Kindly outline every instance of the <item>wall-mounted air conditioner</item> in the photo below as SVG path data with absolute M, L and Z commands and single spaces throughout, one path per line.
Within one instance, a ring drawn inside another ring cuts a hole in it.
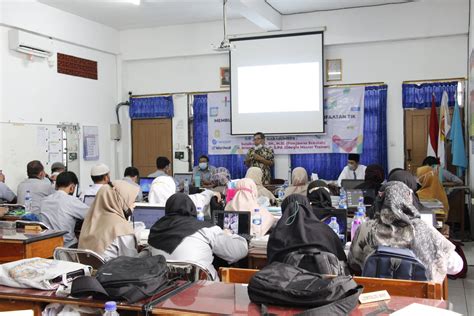
M 32 55 L 40 57 L 47 58 L 53 55 L 53 43 L 51 39 L 33 34 L 26 32 L 18 30 L 9 30 L 9 48 L 25 54 Z

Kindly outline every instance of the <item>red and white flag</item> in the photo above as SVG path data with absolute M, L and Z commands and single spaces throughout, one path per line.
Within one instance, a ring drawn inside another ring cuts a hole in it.
M 438 156 L 438 136 L 439 132 L 438 117 L 436 110 L 436 108 L 435 97 L 433 93 L 432 99 L 432 103 L 430 117 L 429 132 L 428 137 L 427 156 L 439 157 Z
M 445 168 L 446 164 L 445 143 L 448 138 L 448 134 L 450 130 L 451 126 L 450 127 L 451 122 L 448 105 L 448 95 L 446 91 L 443 92 L 440 108 L 439 121 L 438 149 L 438 155 L 441 168 Z

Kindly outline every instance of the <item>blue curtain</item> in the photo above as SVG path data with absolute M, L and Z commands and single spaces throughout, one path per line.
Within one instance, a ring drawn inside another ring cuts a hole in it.
M 364 131 L 363 152 L 361 155 L 361 164 L 367 165 L 372 164 L 381 164 L 387 173 L 388 166 L 387 153 L 387 126 L 386 121 L 387 99 L 387 85 L 381 86 L 371 86 L 365 88 L 364 111 Z M 337 179 L 342 169 L 347 163 L 348 154 L 296 154 L 291 156 L 291 164 L 292 168 L 299 167 L 304 167 L 309 174 L 313 172 L 318 173 L 319 177 L 323 179 Z
M 435 96 L 436 105 L 439 106 L 441 102 L 442 95 L 445 90 L 448 94 L 448 106 L 454 106 L 457 93 L 458 81 L 452 82 L 441 82 L 417 84 L 402 84 L 403 104 L 403 108 L 409 108 L 422 109 L 431 107 L 433 92 Z
M 247 169 L 244 164 L 245 156 L 246 155 L 208 155 L 208 121 L 207 104 L 207 95 L 195 95 L 193 103 L 193 128 L 194 150 L 194 160 L 196 163 L 201 155 L 207 155 L 209 156 L 209 161 L 211 165 L 218 167 L 224 167 L 228 169 L 232 178 L 244 178 Z
M 172 96 L 161 96 L 157 97 L 147 97 L 131 98 L 129 112 L 130 118 L 134 119 L 155 118 L 172 118 L 174 115 L 174 111 L 173 100 Z

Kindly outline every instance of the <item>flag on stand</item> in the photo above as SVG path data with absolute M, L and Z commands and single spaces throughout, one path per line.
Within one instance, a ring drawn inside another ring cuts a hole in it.
M 442 97 L 439 114 L 439 126 L 438 143 L 437 150 L 438 148 L 439 166 L 440 164 L 439 173 L 440 181 L 442 182 L 444 181 L 443 176 L 443 169 L 446 168 L 446 163 L 445 144 L 451 127 L 450 116 L 448 106 L 448 95 L 446 91 L 444 91 Z
M 433 93 L 432 98 L 432 103 L 430 117 L 429 132 L 428 137 L 427 156 L 429 156 L 438 157 L 438 136 L 439 132 L 438 117 L 436 111 L 435 97 Z

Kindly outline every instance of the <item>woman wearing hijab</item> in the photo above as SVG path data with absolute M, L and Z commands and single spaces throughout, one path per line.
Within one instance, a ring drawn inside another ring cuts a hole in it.
M 417 191 L 419 198 L 424 199 L 436 199 L 440 201 L 443 205 L 445 212 L 445 217 L 447 220 L 449 209 L 449 205 L 447 196 L 443 186 L 440 181 L 437 173 L 429 166 L 425 166 L 417 168 L 417 177 L 422 187 Z
M 270 235 L 267 247 L 267 255 L 269 263 L 276 261 L 283 262 L 287 254 L 302 248 L 309 248 L 314 247 L 320 250 L 332 253 L 341 261 L 346 261 L 346 256 L 341 242 L 339 238 L 329 226 L 319 220 L 314 214 L 308 198 L 299 194 L 293 194 L 283 200 L 282 207 L 282 215 L 276 226 Z
M 382 166 L 375 164 L 373 164 L 366 167 L 365 174 L 364 182 L 356 187 L 355 189 L 366 189 L 375 190 L 375 192 L 378 192 L 384 180 L 384 170 Z
M 321 180 L 317 180 L 312 182 L 308 185 L 307 192 L 307 196 L 313 208 L 320 209 L 324 209 L 333 208 L 331 198 L 330 192 L 325 182 Z
M 463 268 L 463 261 L 455 251 L 455 246 L 432 226 L 425 223 L 420 217 L 419 210 L 413 205 L 413 191 L 404 183 L 397 181 L 391 181 L 385 187 L 385 196 L 382 209 L 375 219 L 362 224 L 357 231 L 352 242 L 349 257 L 349 264 L 353 271 L 360 273 L 366 258 L 374 252 L 379 245 L 400 248 L 407 248 L 412 250 L 416 256 L 425 265 L 428 279 L 441 284 L 447 274 L 456 274 Z
M 132 225 L 127 220 L 133 210 L 135 201 L 139 191 L 138 187 L 134 186 L 126 181 L 118 180 L 111 184 L 105 185 L 99 190 L 90 208 L 82 226 L 80 235 L 78 248 L 93 250 L 107 260 L 120 256 L 126 256 L 135 257 L 138 255 L 137 248 L 137 244 Z
M 250 167 L 247 171 L 245 178 L 252 179 L 255 183 L 257 187 L 258 197 L 267 197 L 272 204 L 275 200 L 275 196 L 268 189 L 263 186 L 263 173 L 261 169 L 257 167 Z
M 275 219 L 266 208 L 259 206 L 257 202 L 258 195 L 257 191 L 257 187 L 253 180 L 245 178 L 240 180 L 236 182 L 236 193 L 232 200 L 226 205 L 225 210 L 228 211 L 250 211 L 252 215 L 254 214 L 256 209 L 258 209 L 262 219 L 262 222 L 259 236 L 265 235 L 268 230 L 274 225 Z M 257 231 L 253 223 L 251 229 L 251 234 L 253 234 Z
M 230 235 L 226 233 L 219 227 L 206 222 L 198 221 L 196 217 L 196 208 L 192 200 L 186 195 L 182 193 L 176 193 L 167 199 L 165 207 L 165 215 L 151 227 L 148 243 L 151 247 L 152 255 L 162 255 L 168 259 L 189 262 L 196 262 L 209 270 L 214 280 L 218 280 L 217 273 L 212 264 L 215 255 L 224 260 L 230 263 L 236 262 L 246 256 L 248 251 L 247 243 L 245 239 L 237 235 Z
M 176 193 L 176 184 L 173 178 L 168 176 L 160 176 L 155 178 L 151 185 L 150 190 L 148 197 L 150 203 L 155 204 L 164 207 L 169 197 Z M 212 197 L 217 196 L 220 200 L 220 194 L 209 190 L 205 190 L 201 193 L 191 194 L 189 196 L 191 200 L 192 200 L 196 207 L 200 207 L 203 211 L 206 216 L 210 217 L 209 205 Z
M 305 169 L 301 167 L 298 167 L 292 170 L 292 180 L 291 184 L 285 191 L 285 198 L 289 195 L 297 193 L 296 194 L 306 195 L 307 188 L 308 184 L 308 175 Z

